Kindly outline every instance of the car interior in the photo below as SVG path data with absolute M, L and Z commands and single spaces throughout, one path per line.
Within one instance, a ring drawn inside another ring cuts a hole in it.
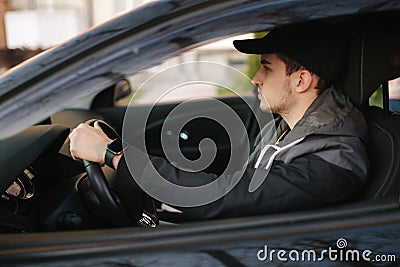
M 343 89 L 346 93 L 363 112 L 369 127 L 369 142 L 367 146 L 370 160 L 370 166 L 369 183 L 363 194 L 364 200 L 382 198 L 391 196 L 398 197 L 400 181 L 399 176 L 399 143 L 400 131 L 398 114 L 389 110 L 388 102 L 389 98 L 388 81 L 400 77 L 400 55 L 399 51 L 400 43 L 400 31 L 393 23 L 394 14 L 377 15 L 372 23 L 355 22 L 356 28 L 360 29 L 357 35 L 351 34 L 347 71 L 338 82 L 338 87 Z M 369 98 L 379 87 L 382 86 L 382 108 L 369 105 Z
M 182 223 L 191 220 L 183 215 L 156 211 L 158 203 L 148 196 L 129 185 L 120 183 L 114 170 L 107 167 L 101 168 L 105 175 L 103 182 L 107 192 L 111 192 L 111 201 L 127 214 L 128 220 L 115 221 L 115 215 L 107 209 L 98 194 L 99 190 L 88 177 L 87 172 L 82 163 L 74 160 L 70 157 L 68 135 L 71 129 L 78 125 L 92 119 L 102 120 L 109 124 L 117 133 L 121 134 L 126 107 L 116 106 L 115 102 L 131 93 L 129 83 L 124 79 L 93 97 L 89 109 L 68 109 L 58 112 L 40 124 L 32 127 L 16 135 L 0 141 L 0 164 L 1 174 L 0 189 L 3 193 L 0 202 L 0 233 L 40 232 L 106 228 L 126 226 L 155 227 L 163 222 Z M 339 213 L 359 207 L 373 207 L 374 201 L 382 200 L 398 204 L 400 185 L 400 116 L 388 108 L 388 81 L 400 76 L 400 30 L 397 26 L 398 11 L 381 14 L 355 17 L 350 19 L 343 18 L 330 21 L 347 38 L 349 51 L 347 68 L 334 84 L 337 88 L 344 91 L 363 112 L 369 126 L 369 140 L 367 146 L 370 158 L 369 182 L 362 195 L 355 203 L 342 204 L 329 210 Z M 182 131 L 191 138 L 179 142 L 183 154 L 189 159 L 199 158 L 198 142 L 207 137 L 216 141 L 218 152 L 214 162 L 205 171 L 218 174 L 223 171 L 230 156 L 230 147 L 229 138 L 220 126 L 205 119 L 199 119 L 185 125 Z M 161 131 L 165 118 L 178 103 L 156 105 L 150 115 L 146 129 L 146 144 L 151 155 L 163 157 L 164 153 L 161 147 Z M 260 129 L 255 122 L 255 116 L 243 100 L 237 97 L 226 97 L 220 99 L 235 111 L 246 125 L 250 143 L 254 141 Z M 381 85 L 383 98 L 382 107 L 370 106 L 370 97 Z M 148 107 L 135 105 L 135 113 L 138 117 L 143 116 Z M 205 99 L 193 106 L 193 114 L 207 105 Z M 257 96 L 247 98 L 256 103 Z M 223 112 L 217 109 L 208 112 Z M 176 118 L 178 124 L 180 118 Z

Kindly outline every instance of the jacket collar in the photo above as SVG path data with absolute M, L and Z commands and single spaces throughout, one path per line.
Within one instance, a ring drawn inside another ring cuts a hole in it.
M 314 101 L 307 110 L 304 115 L 296 124 L 280 144 L 284 145 L 300 138 L 313 134 L 325 134 L 329 133 L 326 126 L 333 123 L 336 120 L 343 120 L 353 107 L 348 98 L 336 90 L 332 86 L 322 92 Z M 287 123 L 282 120 L 280 124 L 286 124 Z M 279 124 L 278 129 L 284 128 Z

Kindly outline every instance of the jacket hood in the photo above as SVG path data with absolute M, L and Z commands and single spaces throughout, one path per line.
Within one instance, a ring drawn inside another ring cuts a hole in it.
M 282 134 L 283 129 L 288 126 L 285 121 L 281 119 L 276 132 L 271 121 L 266 127 L 270 127 L 269 131 L 264 128 L 265 134 L 257 145 L 249 160 L 249 165 L 255 168 L 262 168 L 269 172 L 275 161 L 280 161 L 288 165 L 299 157 L 313 155 L 324 161 L 350 171 L 356 176 L 363 180 L 367 178 L 368 164 L 368 156 L 364 145 L 367 140 L 367 126 L 361 111 L 356 108 L 344 94 L 332 88 L 329 88 L 322 92 L 309 107 L 302 118 L 278 145 L 275 144 L 276 136 Z M 257 189 L 262 183 L 262 179 L 254 181 L 254 178 L 251 183 L 251 190 Z
M 340 92 L 331 87 L 323 91 L 309 107 L 302 118 L 293 128 L 282 142 L 282 145 L 289 143 L 300 138 L 312 135 L 327 135 L 360 137 L 365 143 L 367 140 L 367 129 L 365 119 L 360 110 L 359 110 L 351 103 L 350 99 Z

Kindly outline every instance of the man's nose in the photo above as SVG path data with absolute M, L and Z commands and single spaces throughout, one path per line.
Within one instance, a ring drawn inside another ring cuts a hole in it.
M 260 87 L 262 84 L 262 79 L 260 79 L 260 75 L 259 74 L 260 70 L 258 70 L 258 71 L 253 78 L 252 81 L 257 87 Z

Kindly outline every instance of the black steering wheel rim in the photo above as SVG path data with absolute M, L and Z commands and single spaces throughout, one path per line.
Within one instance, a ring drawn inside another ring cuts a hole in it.
M 85 168 L 91 185 L 99 201 L 101 206 L 104 210 L 104 215 L 107 219 L 108 223 L 114 226 L 123 226 L 132 225 L 132 223 L 125 211 L 118 198 L 115 194 L 113 194 L 109 184 L 99 164 L 91 161 L 83 160 L 83 164 Z M 91 126 L 97 121 L 105 134 L 112 139 L 120 138 L 117 132 L 109 125 L 105 122 L 97 119 L 93 119 L 86 122 L 85 123 Z

